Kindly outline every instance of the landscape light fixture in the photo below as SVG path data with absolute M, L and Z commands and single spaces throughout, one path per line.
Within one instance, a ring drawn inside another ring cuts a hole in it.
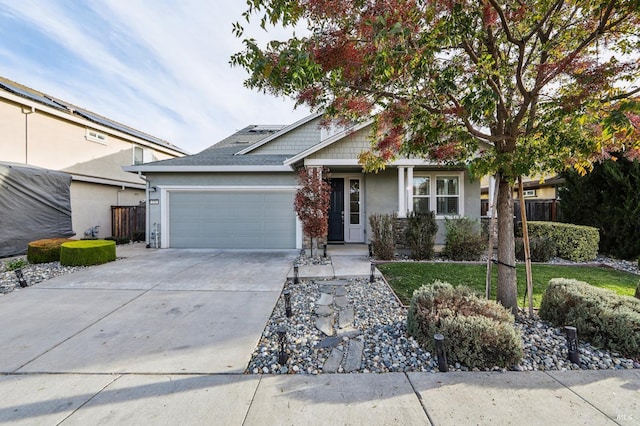
M 291 298 L 291 293 L 289 289 L 283 291 L 284 300 L 285 306 L 285 313 L 288 318 L 292 317 Z
M 368 244 L 368 247 L 369 257 L 373 257 L 372 246 L 372 244 Z
M 568 353 L 568 358 L 572 363 L 576 364 L 580 363 L 578 350 L 577 345 L 578 341 L 577 336 L 577 331 L 576 327 L 570 326 L 566 326 L 564 327 L 567 339 Z
M 279 345 L 279 354 L 278 361 L 281 366 L 285 365 L 287 361 L 287 356 L 285 348 L 286 344 L 286 329 L 283 324 L 277 330 Z
M 19 285 L 23 288 L 28 287 L 28 284 L 25 278 L 24 277 L 22 269 L 17 269 L 14 271 L 18 281 Z
M 375 280 L 375 265 L 372 261 L 370 269 L 370 283 L 373 283 Z
M 448 372 L 448 365 L 446 356 L 446 352 L 444 346 L 444 336 L 439 333 L 434 335 L 436 354 L 438 363 L 438 367 L 440 372 Z
M 324 244 L 323 247 L 323 256 L 326 260 L 327 256 L 327 244 Z
M 299 282 L 299 269 L 298 265 L 294 265 L 294 279 L 293 283 L 296 284 L 300 283 Z

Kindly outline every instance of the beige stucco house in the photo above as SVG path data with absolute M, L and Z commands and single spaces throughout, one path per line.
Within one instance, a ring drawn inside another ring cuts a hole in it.
M 137 205 L 146 199 L 146 182 L 142 176 L 123 171 L 121 167 L 184 156 L 187 152 L 174 145 L 53 97 L 0 77 L 0 126 L 1 132 L 0 161 L 22 164 L 66 172 L 72 176 L 71 191 L 72 225 L 78 239 L 89 228 L 100 224 L 99 237 L 111 236 L 111 206 L 124 205 Z

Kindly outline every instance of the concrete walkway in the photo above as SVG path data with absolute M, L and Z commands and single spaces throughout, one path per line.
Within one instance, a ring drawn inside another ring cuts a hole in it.
M 295 253 L 256 253 L 203 250 L 131 250 L 129 258 L 51 280 L 0 298 L 0 348 L 0 423 L 43 425 L 133 424 L 178 424 L 263 425 L 268 424 L 349 425 L 580 424 L 640 425 L 640 370 L 610 371 L 474 373 L 416 373 L 292 375 L 243 375 L 243 370 L 278 297 Z M 368 276 L 371 266 L 365 254 L 331 254 L 334 265 L 352 265 L 351 274 Z

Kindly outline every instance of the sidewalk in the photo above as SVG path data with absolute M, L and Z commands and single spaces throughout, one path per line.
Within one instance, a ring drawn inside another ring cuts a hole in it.
M 189 373 L 180 368 L 167 368 L 160 373 L 112 372 L 97 362 L 91 372 L 40 370 L 0 373 L 0 423 L 39 425 L 78 425 L 95 424 L 118 425 L 142 424 L 291 425 L 451 425 L 502 424 L 533 425 L 560 424 L 567 425 L 640 424 L 640 370 L 626 370 L 547 372 L 415 373 L 288 375 L 245 375 L 234 372 L 216 373 L 191 369 Z M 370 263 L 366 246 L 329 246 L 332 264 L 319 268 L 300 266 L 300 277 L 370 276 Z M 193 348 L 179 346 L 171 350 L 186 356 L 192 352 L 197 362 L 222 361 L 217 349 L 202 345 L 196 355 Z M 229 330 L 238 326 L 238 313 L 232 309 L 216 313 Z M 137 265 L 143 262 L 147 251 L 129 246 L 132 251 L 121 255 Z M 23 339 L 3 348 L 5 357 L 36 343 Z M 244 347 L 230 336 L 222 342 L 230 349 Z M 206 254 L 196 253 L 181 261 L 191 265 Z M 214 333 L 216 329 L 203 325 L 194 333 Z M 168 356 L 160 347 L 157 352 L 148 352 L 147 357 Z M 96 335 L 88 328 L 83 332 L 89 337 L 100 338 L 101 328 Z M 218 292 L 218 298 L 229 298 L 229 292 Z M 152 323 L 135 325 L 142 328 L 153 327 Z M 212 261 L 208 256 L 207 262 L 197 264 L 203 268 Z M 6 321 L 5 327 L 14 328 L 18 325 Z M 184 311 L 190 318 L 195 314 Z

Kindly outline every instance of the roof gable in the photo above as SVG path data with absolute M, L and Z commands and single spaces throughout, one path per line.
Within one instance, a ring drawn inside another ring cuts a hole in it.
M 318 135 L 317 140 L 313 139 L 306 141 L 308 147 L 308 143 L 317 143 L 320 139 L 320 131 L 317 127 L 313 125 L 313 120 L 318 121 L 323 114 L 321 113 L 317 113 L 308 116 L 290 125 L 284 127 L 267 137 L 237 152 L 235 155 L 245 155 L 253 152 L 256 153 L 261 148 L 262 153 L 275 153 L 272 151 L 281 151 L 281 154 L 288 150 L 291 155 L 291 150 L 295 150 L 295 145 L 286 146 L 287 138 L 292 135 L 295 140 L 295 133 L 304 133 L 303 127 L 308 127 L 310 132 L 315 134 L 314 129 L 317 130 Z M 278 141 L 284 142 L 279 150 L 275 145 L 277 145 Z M 268 149 L 265 147 L 270 144 L 274 144 L 274 149 Z M 294 152 L 299 152 L 299 149 Z

